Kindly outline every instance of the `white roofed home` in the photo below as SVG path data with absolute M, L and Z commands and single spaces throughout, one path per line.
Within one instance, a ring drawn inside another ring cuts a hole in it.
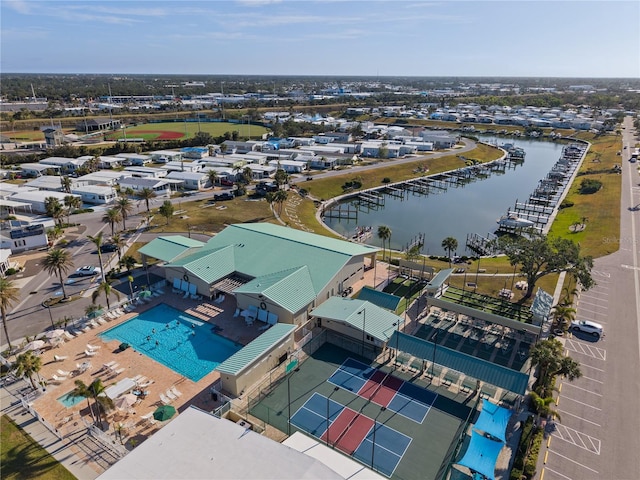
M 172 161 L 177 161 L 179 162 L 182 158 L 182 152 L 169 150 L 160 150 L 156 151 L 148 152 L 153 162 L 162 163 L 166 163 Z
M 48 171 L 55 172 L 59 172 L 61 167 L 54 165 L 49 165 L 37 163 L 24 163 L 19 166 L 24 177 L 39 177 L 46 174 Z
M 300 162 L 293 160 L 273 160 L 269 162 L 269 165 L 276 168 L 280 168 L 288 173 L 300 173 L 304 171 L 307 167 L 307 162 Z
M 124 159 L 123 164 L 129 166 L 129 165 L 138 166 L 144 166 L 152 162 L 152 159 L 150 155 L 145 155 L 134 153 L 120 153 L 115 156 Z
M 116 200 L 117 196 L 115 189 L 109 186 L 86 185 L 84 186 L 78 186 L 71 189 L 72 193 L 80 196 L 83 203 L 94 204 L 96 205 L 109 204 Z
M 179 180 L 183 183 L 180 184 L 186 189 L 193 190 L 198 190 L 203 189 L 208 182 L 208 174 L 201 172 L 186 172 L 172 171 L 167 175 L 167 179 L 175 180 Z
M 30 205 L 33 212 L 42 213 L 46 213 L 45 203 L 47 198 L 56 198 L 62 203 L 64 202 L 64 198 L 70 194 L 63 192 L 38 190 L 34 191 L 26 191 L 28 192 L 17 193 L 10 197 L 10 200 L 12 200 L 26 203 Z M 80 195 L 71 194 L 71 196 L 80 198 Z
M 120 179 L 119 183 L 121 190 L 129 188 L 133 189 L 135 191 L 140 191 L 146 188 L 153 190 L 157 196 L 170 196 L 170 182 L 161 179 L 149 178 L 139 178 L 128 177 Z
M 124 159 L 119 157 L 113 156 L 99 156 L 98 159 L 98 164 L 99 168 L 111 169 L 122 166 Z
M 87 160 L 84 156 L 76 159 L 60 157 L 49 157 L 42 160 L 38 163 L 45 165 L 50 165 L 54 166 L 59 167 L 62 174 L 66 174 L 75 172 L 77 168 L 81 167 Z

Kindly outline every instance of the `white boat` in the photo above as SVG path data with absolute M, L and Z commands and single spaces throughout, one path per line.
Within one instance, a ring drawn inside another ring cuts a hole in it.
M 523 228 L 530 227 L 534 226 L 534 222 L 517 216 L 518 215 L 514 213 L 510 213 L 501 217 L 497 221 L 500 227 L 515 228 Z

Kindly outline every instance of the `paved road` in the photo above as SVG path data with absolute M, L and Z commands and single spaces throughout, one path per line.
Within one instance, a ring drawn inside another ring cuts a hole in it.
M 563 420 L 551 432 L 548 448 L 542 452 L 541 463 L 546 457 L 546 465 L 540 465 L 544 470 L 544 480 L 637 479 L 640 474 L 640 416 L 637 411 L 637 400 L 640 396 L 640 211 L 632 208 L 640 204 L 640 178 L 636 165 L 628 161 L 633 143 L 631 120 L 626 118 L 622 142 L 628 146 L 621 156 L 622 164 L 621 226 L 619 238 L 615 231 L 602 240 L 609 242 L 620 240 L 620 248 L 616 253 L 596 260 L 593 271 L 597 286 L 580 295 L 577 311 L 578 319 L 592 320 L 603 324 L 606 334 L 602 340 L 596 341 L 589 336 L 577 335 L 567 339 L 565 346 L 568 354 L 580 362 L 584 376 L 579 380 L 561 383 L 557 408 Z

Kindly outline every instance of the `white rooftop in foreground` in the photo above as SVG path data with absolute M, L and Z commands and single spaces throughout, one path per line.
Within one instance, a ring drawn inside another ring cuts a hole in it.
M 105 472 L 97 480 L 146 479 L 194 480 L 199 479 L 237 479 L 241 480 L 266 479 L 282 480 L 311 479 L 379 479 L 383 478 L 344 456 L 323 446 L 301 434 L 296 434 L 289 439 L 293 447 L 286 446 L 225 419 L 221 419 L 191 406 L 176 417 Z

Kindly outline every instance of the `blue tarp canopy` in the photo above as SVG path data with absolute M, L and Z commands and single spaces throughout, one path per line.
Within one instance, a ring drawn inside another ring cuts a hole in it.
M 482 410 L 473 428 L 489 435 L 506 443 L 505 435 L 507 426 L 512 413 L 511 411 L 486 400 L 484 400 Z
M 490 439 L 474 431 L 472 434 L 470 443 L 463 457 L 457 464 L 468 468 L 472 471 L 480 474 L 488 480 L 495 480 L 495 469 L 498 456 L 504 445 L 503 443 Z

